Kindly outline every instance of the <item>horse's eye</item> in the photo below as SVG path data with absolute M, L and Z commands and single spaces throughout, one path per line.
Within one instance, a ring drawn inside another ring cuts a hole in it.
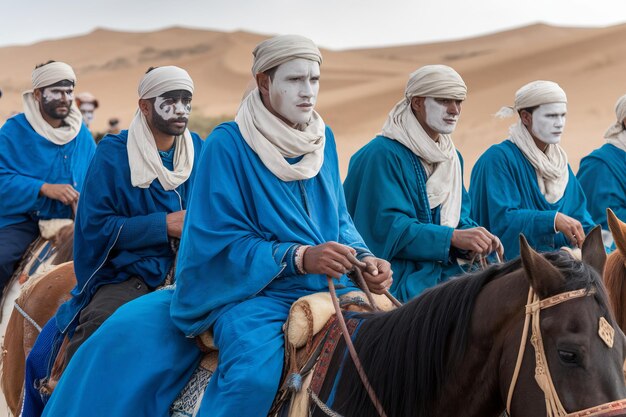
M 559 357 L 562 362 L 566 364 L 574 364 L 578 363 L 578 355 L 574 352 L 566 351 L 562 350 L 558 350 Z

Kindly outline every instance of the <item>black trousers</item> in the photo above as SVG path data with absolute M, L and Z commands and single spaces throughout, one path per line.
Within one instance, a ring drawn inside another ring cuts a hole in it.
M 80 312 L 79 322 L 72 337 L 67 346 L 65 363 L 68 363 L 71 358 L 83 342 L 93 334 L 107 318 L 111 316 L 119 307 L 151 291 L 142 278 L 134 275 L 124 282 L 104 285 L 98 289 L 89 304 Z
M 33 220 L 11 225 L 0 228 L 0 294 L 8 283 L 18 264 L 28 247 L 39 235 L 39 230 L 37 222 Z

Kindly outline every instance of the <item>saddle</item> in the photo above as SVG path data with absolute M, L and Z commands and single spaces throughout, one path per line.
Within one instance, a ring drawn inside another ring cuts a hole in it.
M 310 404 L 310 395 L 317 394 L 335 348 L 342 337 L 337 325 L 334 309 L 329 292 L 321 292 L 302 297 L 292 305 L 288 318 L 283 327 L 285 338 L 285 357 L 280 387 L 268 416 L 279 417 L 288 409 L 290 417 L 307 417 Z M 193 416 L 199 406 L 202 395 L 218 363 L 218 353 L 213 341 L 212 333 L 208 331 L 195 338 L 199 347 L 205 354 L 199 366 L 186 386 L 170 408 L 170 414 L 174 417 Z M 368 312 L 372 310 L 364 293 L 356 290 L 339 297 L 340 305 L 344 311 L 355 312 Z M 382 311 L 389 311 L 395 308 L 389 299 L 382 295 L 372 294 L 377 305 Z M 351 333 L 356 326 L 356 321 L 349 321 L 348 327 Z

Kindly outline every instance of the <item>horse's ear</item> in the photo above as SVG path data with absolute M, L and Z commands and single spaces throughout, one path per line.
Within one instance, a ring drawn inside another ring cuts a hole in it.
M 617 248 L 622 254 L 626 256 L 626 224 L 619 220 L 612 210 L 609 208 L 607 208 L 607 219 L 610 231 L 613 237 L 615 244 Z
M 607 257 L 603 242 L 601 228 L 600 226 L 596 226 L 592 230 L 586 237 L 583 243 L 581 251 L 582 253 L 582 261 L 594 268 L 602 277 Z
M 523 267 L 530 285 L 541 300 L 557 292 L 565 283 L 565 279 L 558 269 L 551 264 L 548 260 L 531 248 L 523 234 L 520 234 L 520 255 Z

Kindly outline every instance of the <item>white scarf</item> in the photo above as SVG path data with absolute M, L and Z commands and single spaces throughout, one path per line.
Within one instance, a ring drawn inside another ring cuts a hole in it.
M 405 98 L 392 109 L 382 129 L 382 134 L 401 143 L 409 149 L 420 158 L 429 176 L 426 183 L 428 198 L 431 210 L 441 204 L 440 224 L 446 226 L 457 228 L 460 218 L 462 199 L 462 176 L 459 158 L 450 135 L 439 134 L 439 141 L 435 142 L 424 130 L 413 114 L 409 100 Z
M 164 165 L 160 156 L 152 133 L 143 114 L 138 109 L 129 127 L 127 148 L 131 173 L 131 182 L 134 187 L 148 188 L 154 179 L 158 179 L 163 188 L 167 191 L 173 190 L 186 181 L 190 176 L 194 161 L 194 153 L 193 142 L 189 130 L 185 129 L 183 135 L 175 137 L 174 144 L 175 148 L 174 152 L 173 171 L 168 170 Z
M 617 147 L 622 150 L 626 151 L 626 129 L 625 131 L 623 122 L 626 117 L 626 94 L 618 99 L 615 106 L 616 122 L 608 128 L 604 136 L 607 142 Z
M 194 163 L 194 148 L 190 132 L 187 128 L 182 135 L 174 137 L 174 149 L 173 171 L 169 170 L 164 166 L 158 151 L 154 137 L 142 112 L 137 110 L 129 128 L 127 146 L 132 186 L 142 188 L 148 188 L 154 179 L 158 179 L 163 188 L 167 191 L 173 190 L 189 179 Z M 156 68 L 144 75 L 138 87 L 139 98 L 146 99 L 157 97 L 167 92 L 177 90 L 184 90 L 193 93 L 194 86 L 190 76 L 185 70 L 174 66 L 166 66 Z
M 57 128 L 52 127 L 43 117 L 39 107 L 39 103 L 35 100 L 33 91 L 30 90 L 23 93 L 23 104 L 25 117 L 33 129 L 40 135 L 56 145 L 64 145 L 72 141 L 78 134 L 82 126 L 82 115 L 75 105 L 71 105 L 69 115 L 63 121 L 65 124 Z
M 262 102 L 258 88 L 250 93 L 242 102 L 235 118 L 245 141 L 259 157 L 263 163 L 275 176 L 284 181 L 292 181 L 312 178 L 317 175 L 323 163 L 324 157 L 325 133 L 325 123 L 317 112 L 313 112 L 311 120 L 303 131 L 292 128 L 271 113 Z M 303 156 L 301 160 L 294 164 L 290 164 L 284 159 Z
M 545 153 L 540 150 L 536 145 L 532 137 L 520 120 L 510 127 L 510 139 L 521 151 L 534 168 L 536 172 L 539 187 L 547 202 L 553 204 L 562 198 L 569 180 L 568 160 L 565 152 L 559 144 L 548 144 Z

